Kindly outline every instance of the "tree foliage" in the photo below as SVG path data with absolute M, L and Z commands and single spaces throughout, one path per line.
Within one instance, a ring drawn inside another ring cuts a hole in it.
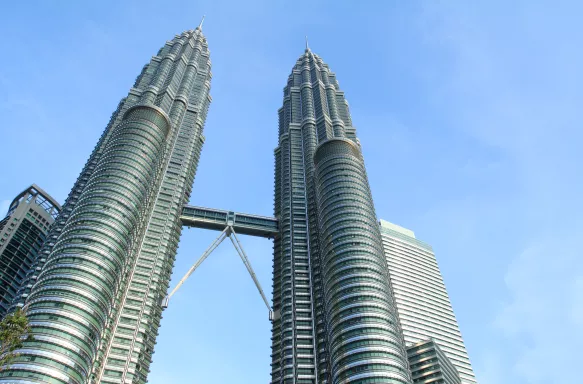
M 6 315 L 0 323 L 0 340 L 1 344 L 0 349 L 0 371 L 6 368 L 18 355 L 15 351 L 23 346 L 23 341 L 29 341 L 34 340 L 29 323 L 28 319 L 23 311 L 19 308 L 14 312 Z

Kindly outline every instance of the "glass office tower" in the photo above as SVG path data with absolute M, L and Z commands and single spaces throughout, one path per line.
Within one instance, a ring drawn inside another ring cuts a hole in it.
M 397 383 L 411 383 L 405 347 L 391 290 L 386 261 L 360 146 L 351 119 L 347 103 L 334 74 L 322 60 L 308 48 L 297 61 L 284 89 L 283 107 L 279 111 L 279 141 L 275 153 L 275 216 L 279 219 L 280 235 L 274 241 L 273 307 L 275 314 L 272 329 L 272 383 L 284 384 Z
M 438 345 L 458 371 L 463 384 L 475 384 L 476 380 L 439 268 L 431 246 L 416 239 L 412 231 L 381 219 L 380 224 L 384 249 L 389 267 L 391 280 L 402 329 L 407 346 L 432 339 Z
M 168 41 L 143 69 L 127 97 L 123 98 L 72 189 L 31 273 L 15 302 L 21 306 L 23 302 L 36 340 L 27 342 L 12 366 L 0 373 L 0 383 L 145 383 L 161 316 L 160 301 L 166 294 L 182 226 L 178 216 L 189 198 L 204 138 L 202 131 L 210 101 L 211 66 L 207 42 L 199 26 Z
M 50 226 L 54 221 L 62 207 L 54 199 L 40 188 L 33 184 L 14 198 L 9 207 L 6 217 L 0 221 L 0 318 L 6 314 L 12 303 L 27 274 L 30 270 L 38 255 L 41 247 L 46 238 Z

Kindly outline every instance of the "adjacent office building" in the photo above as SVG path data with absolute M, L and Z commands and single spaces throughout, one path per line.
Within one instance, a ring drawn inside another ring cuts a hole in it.
M 408 346 L 429 340 L 433 340 L 456 368 L 463 384 L 475 384 L 476 380 L 438 265 L 431 246 L 416 239 L 414 232 L 381 219 L 380 225 L 384 248 L 389 268 L 391 281 L 405 341 Z
M 458 372 L 454 366 L 441 350 L 439 346 L 432 340 L 425 340 L 411 345 L 407 348 L 410 367 L 414 384 L 461 384 L 461 380 Z
M 38 255 L 41 247 L 46 238 L 50 226 L 54 221 L 62 207 L 54 199 L 40 188 L 34 184 L 16 196 L 9 206 L 8 212 L 5 218 L 0 221 L 0 318 L 6 315 L 18 290 Z
M 161 317 L 161 300 L 166 294 L 182 227 L 179 216 L 189 198 L 204 138 L 202 131 L 210 101 L 211 66 L 207 42 L 200 27 L 180 34 L 165 44 L 144 68 L 126 97 L 122 99 L 65 202 L 62 213 L 52 227 L 39 257 L 16 299 L 16 305 L 24 305 L 36 341 L 27 341 L 12 365 L 0 373 L 0 383 L 145 383 Z

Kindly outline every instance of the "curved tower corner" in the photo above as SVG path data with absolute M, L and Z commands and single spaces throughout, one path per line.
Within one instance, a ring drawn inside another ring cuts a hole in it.
M 161 318 L 160 301 L 166 294 L 182 227 L 178 217 L 189 198 L 204 138 L 202 132 L 210 101 L 211 64 L 206 39 L 200 27 L 174 36 L 142 70 L 129 94 L 120 103 L 74 186 L 41 251 L 41 255 L 15 300 L 14 305 L 24 306 L 36 340 L 26 342 L 13 363 L 0 373 L 0 383 L 145 383 Z
M 411 383 L 403 337 L 397 316 L 375 211 L 360 147 L 346 101 L 334 74 L 320 58 L 308 48 L 297 61 L 285 87 L 283 105 L 279 112 L 279 142 L 275 152 L 275 197 L 274 214 L 279 218 L 281 232 L 274 245 L 273 306 L 278 316 L 272 327 L 272 383 L 340 384 L 345 383 Z

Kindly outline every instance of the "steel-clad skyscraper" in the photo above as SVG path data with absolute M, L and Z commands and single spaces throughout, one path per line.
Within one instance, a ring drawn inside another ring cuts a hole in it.
M 411 383 L 406 352 L 388 276 L 388 270 L 360 146 L 350 116 L 347 103 L 334 75 L 320 58 L 306 46 L 306 51 L 297 61 L 285 87 L 283 107 L 279 111 L 279 142 L 275 152 L 275 201 L 274 212 L 280 223 L 280 236 L 274 240 L 273 307 L 275 314 L 272 332 L 272 380 L 273 384 Z
M 0 383 L 145 383 L 162 311 L 160 302 L 166 293 L 182 226 L 179 216 L 189 198 L 204 138 L 202 131 L 210 101 L 210 61 L 207 43 L 200 26 L 175 37 L 162 48 L 142 70 L 128 96 L 121 101 L 74 186 L 30 276 L 18 295 L 25 305 L 36 341 L 27 342 L 10 368 L 0 372 Z

